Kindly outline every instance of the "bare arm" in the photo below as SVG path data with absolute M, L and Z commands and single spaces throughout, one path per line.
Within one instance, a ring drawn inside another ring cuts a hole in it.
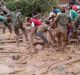
M 54 20 L 54 21 L 50 23 L 51 27 L 55 27 L 54 26 L 58 20 L 59 18 L 59 16 L 57 16 Z
M 55 39 L 53 35 L 51 30 L 49 30 L 50 37 L 53 43 L 55 43 L 56 40 Z
M 53 24 L 54 25 L 58 20 L 59 16 L 58 16 L 54 19 Z

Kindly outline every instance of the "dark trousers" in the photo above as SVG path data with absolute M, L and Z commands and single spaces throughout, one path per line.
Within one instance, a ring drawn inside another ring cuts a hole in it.
M 37 32 L 36 35 L 40 37 L 45 43 L 48 43 L 48 41 L 43 32 Z

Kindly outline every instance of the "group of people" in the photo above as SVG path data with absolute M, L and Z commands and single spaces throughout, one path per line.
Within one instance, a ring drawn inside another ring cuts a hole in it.
M 73 37 L 74 40 L 74 38 L 78 39 L 78 43 L 80 40 L 80 12 L 77 12 L 80 10 L 76 10 L 72 7 L 74 6 L 70 6 L 69 8 L 61 9 L 61 12 L 60 9 L 53 9 L 53 13 L 57 14 L 56 15 L 56 18 L 54 18 L 54 24 L 58 25 L 57 26 L 56 28 L 57 30 L 58 44 L 59 50 L 61 46 L 62 45 L 65 45 L 61 47 L 63 47 L 64 48 L 60 50 L 64 50 L 65 47 Z
M 31 33 L 30 36 L 31 37 L 30 42 L 32 43 L 34 38 L 33 37 L 33 36 L 37 36 L 41 38 L 43 41 L 45 46 L 49 44 L 48 40 L 45 35 L 45 32 L 49 32 L 51 39 L 54 45 L 57 41 L 57 45 L 58 49 L 59 50 L 63 51 L 65 48 L 65 47 L 68 43 L 70 39 L 74 37 L 79 39 L 80 41 L 80 16 L 79 12 L 75 11 L 72 7 L 73 6 L 69 7 L 71 8 L 61 9 L 54 7 L 53 9 L 48 16 L 49 17 L 46 17 L 44 21 L 40 20 L 39 17 L 40 16 L 35 16 L 31 18 L 30 17 L 26 17 L 24 21 L 23 19 L 20 12 L 18 11 L 14 13 L 14 12 L 9 13 L 5 16 L 7 17 L 3 17 L 1 14 L 0 17 L 0 23 L 1 21 L 4 25 L 3 29 L 3 33 L 5 33 L 5 27 L 6 25 L 12 35 L 12 29 L 14 29 L 16 36 L 16 41 L 18 45 L 19 43 L 19 30 L 20 28 L 23 32 L 25 36 L 26 40 L 27 43 L 29 41 L 28 37 L 28 33 Z M 54 29 L 56 32 L 53 36 Z M 29 29 L 26 28 L 29 27 Z M 57 40 L 55 38 L 56 36 Z

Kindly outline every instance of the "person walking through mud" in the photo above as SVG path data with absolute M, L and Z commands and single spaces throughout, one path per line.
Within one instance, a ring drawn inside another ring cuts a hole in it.
M 70 9 L 69 13 L 72 21 L 75 21 L 78 16 L 78 14 L 74 9 L 73 11 L 72 7 L 68 8 Z
M 7 17 L 3 18 L 2 24 L 3 23 L 4 24 L 3 31 L 4 34 L 5 32 L 5 28 L 6 30 L 5 26 L 8 28 L 10 33 L 12 34 L 12 29 L 11 25 L 12 21 L 12 15 L 13 14 L 9 13 L 8 12 Z
M 61 50 L 63 52 L 65 48 L 66 44 L 67 46 L 68 41 L 68 37 L 67 36 L 68 32 L 67 28 L 69 23 L 71 23 L 70 20 L 69 16 L 65 13 L 65 10 L 62 10 L 62 13 L 56 17 L 56 19 L 54 21 L 53 26 L 56 22 L 57 27 L 56 30 L 56 35 L 58 39 L 57 43 L 59 44 L 57 45 L 59 49 L 57 50 Z
M 27 38 L 26 28 L 24 27 L 23 26 L 22 16 L 21 18 L 20 14 L 17 13 L 19 12 L 14 13 L 10 12 L 12 13 L 8 13 L 6 18 L 2 21 L 4 25 L 3 29 L 3 33 L 5 33 L 5 26 L 7 26 L 7 28 L 8 28 L 10 33 L 12 34 L 12 26 L 16 35 L 16 43 L 19 44 L 19 30 L 20 28 L 23 32 L 25 36 L 26 40 L 27 41 L 28 41 Z
M 21 29 L 25 36 L 26 40 L 26 43 L 28 41 L 27 36 L 26 28 L 25 27 L 23 23 L 24 23 L 22 16 L 20 12 L 21 11 L 17 11 L 14 13 L 15 12 L 12 13 L 13 19 L 13 25 L 14 31 L 16 35 L 16 43 L 19 44 L 19 29 Z
M 48 41 L 44 33 L 47 32 L 49 32 L 51 39 L 53 42 L 54 44 L 54 38 L 52 34 L 51 27 L 49 26 L 50 22 L 48 21 L 46 21 L 46 22 L 38 27 L 36 31 L 36 35 L 40 37 L 44 42 L 44 46 L 48 46 Z
M 29 39 L 29 40 L 32 45 L 33 39 L 31 37 L 33 37 L 35 33 L 37 28 L 41 25 L 42 25 L 42 22 L 39 20 L 35 18 L 31 18 L 27 17 L 26 20 L 26 25 L 29 26 L 30 26 L 30 31 L 32 31 L 28 33 L 30 33 L 30 37 L 32 39 Z
M 70 7 L 69 12 L 70 17 L 71 19 L 72 29 L 71 29 L 69 37 L 76 38 L 76 34 L 77 32 L 75 24 L 75 20 L 76 21 L 78 17 L 78 13 L 74 10 L 73 11 L 72 7 Z

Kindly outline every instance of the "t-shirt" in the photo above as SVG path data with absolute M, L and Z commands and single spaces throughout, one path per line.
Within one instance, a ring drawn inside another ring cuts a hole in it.
M 62 12 L 58 9 L 54 9 L 53 12 L 53 13 L 57 14 Z
M 39 26 L 43 23 L 41 21 L 34 18 L 33 18 L 28 22 L 30 23 L 34 22 L 35 26 Z
M 70 16 L 72 20 L 76 20 L 77 16 L 78 18 L 78 13 L 74 10 L 70 10 Z

